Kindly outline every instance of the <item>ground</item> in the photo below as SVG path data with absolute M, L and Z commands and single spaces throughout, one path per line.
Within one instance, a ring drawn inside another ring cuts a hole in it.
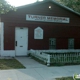
M 1 70 L 10 69 L 19 69 L 22 68 L 20 69 L 25 68 L 18 60 L 14 59 L 0 59 L 0 68 Z
M 0 80 L 55 80 L 55 78 L 65 77 L 69 76 L 73 76 L 73 74 L 78 73 L 76 74 L 80 74 L 80 65 L 66 66 L 62 66 L 58 67 L 54 66 L 48 67 L 45 65 L 41 64 L 34 60 L 28 57 L 17 57 L 16 59 L 22 63 L 26 68 L 27 69 L 16 69 L 4 70 L 0 70 Z

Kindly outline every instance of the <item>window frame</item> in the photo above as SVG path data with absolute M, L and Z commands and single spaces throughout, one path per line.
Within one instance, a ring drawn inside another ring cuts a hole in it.
M 49 38 L 49 49 L 53 49 L 51 50 L 56 49 L 56 38 Z
M 68 41 L 68 49 L 74 49 L 74 38 L 69 38 Z M 72 39 L 73 42 L 71 42 Z

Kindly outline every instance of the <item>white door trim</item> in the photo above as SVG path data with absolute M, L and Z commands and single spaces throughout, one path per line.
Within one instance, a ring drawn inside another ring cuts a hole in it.
M 17 40 L 17 48 L 15 44 L 15 56 L 27 56 L 28 53 L 28 28 L 27 27 L 22 27 L 23 29 L 21 30 L 20 27 L 15 27 L 15 43 L 16 43 Z M 20 29 L 20 31 L 23 31 L 22 36 L 19 35 L 20 32 L 19 31 L 18 29 Z M 16 36 L 20 36 L 16 38 Z M 20 53 L 22 51 L 23 54 Z M 23 41 L 23 40 L 26 40 L 26 41 Z M 17 32 L 18 31 L 18 33 Z M 26 52 L 24 53 L 24 52 Z M 25 34 L 25 35 L 24 34 Z M 25 46 L 25 47 L 24 46 Z M 19 49 L 19 50 L 18 50 Z M 22 49 L 22 50 L 21 49 Z M 21 50 L 21 51 L 20 50 Z

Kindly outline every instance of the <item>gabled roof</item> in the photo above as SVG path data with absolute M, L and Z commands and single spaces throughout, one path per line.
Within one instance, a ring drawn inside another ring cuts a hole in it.
M 67 10 L 73 13 L 78 15 L 79 17 L 80 15 L 80 13 L 75 11 L 72 9 L 66 6 L 59 3 L 54 0 L 43 0 L 45 1 L 40 1 L 30 4 L 23 6 L 17 7 L 18 9 L 23 7 L 27 7 L 40 4 L 48 2 L 51 2 Z

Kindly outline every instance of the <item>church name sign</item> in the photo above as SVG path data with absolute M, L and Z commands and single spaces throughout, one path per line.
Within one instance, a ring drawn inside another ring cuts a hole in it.
M 47 16 L 39 15 L 35 15 L 27 14 L 26 16 L 26 20 L 29 21 L 37 21 L 46 22 L 50 22 L 63 23 L 69 23 L 70 22 L 70 18 L 66 17 L 62 17 L 52 16 Z

